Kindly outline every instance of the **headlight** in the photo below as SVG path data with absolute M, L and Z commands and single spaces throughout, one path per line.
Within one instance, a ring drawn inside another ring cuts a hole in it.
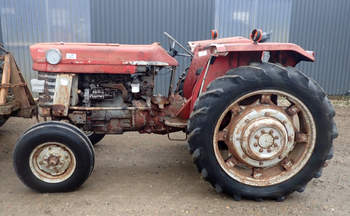
M 46 61 L 50 64 L 58 64 L 61 60 L 62 56 L 60 51 L 57 49 L 51 49 L 46 52 Z

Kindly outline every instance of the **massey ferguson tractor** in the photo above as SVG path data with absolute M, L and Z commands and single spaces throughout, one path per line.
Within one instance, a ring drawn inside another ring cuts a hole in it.
M 107 134 L 120 134 L 131 131 L 142 133 L 168 134 L 182 130 L 188 137 L 189 150 L 200 175 L 213 186 L 217 192 L 223 192 L 238 200 L 242 198 L 257 200 L 270 199 L 281 201 L 294 191 L 302 192 L 310 179 L 320 177 L 327 160 L 333 157 L 332 140 L 338 136 L 334 120 L 335 112 L 325 93 L 317 83 L 295 67 L 301 61 L 314 61 L 313 51 L 306 51 L 297 45 L 289 43 L 267 43 L 268 35 L 260 30 L 254 30 L 249 39 L 243 37 L 217 38 L 217 31 L 212 31 L 212 39 L 189 42 L 187 47 L 182 45 L 166 32 L 170 46 L 168 52 L 157 43 L 146 45 L 133 45 L 90 43 L 38 43 L 30 47 L 34 70 L 38 72 L 38 78 L 31 81 L 32 92 L 38 94 L 37 112 L 45 121 L 30 128 L 19 138 L 14 151 L 14 165 L 16 173 L 25 185 L 40 192 L 60 192 L 75 190 L 90 176 L 94 167 L 94 146 Z M 155 94 L 155 76 L 159 73 L 170 73 L 169 93 L 165 95 Z M 174 56 L 191 57 L 191 63 L 175 84 L 178 63 Z

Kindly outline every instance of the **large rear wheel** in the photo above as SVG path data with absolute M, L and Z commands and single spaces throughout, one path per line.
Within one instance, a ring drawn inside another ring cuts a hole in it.
M 337 136 L 336 127 L 333 120 L 334 110 L 321 88 L 312 80 L 294 68 L 286 68 L 278 65 L 267 63 L 263 63 L 238 68 L 230 71 L 224 76 L 219 78 L 212 82 L 205 93 L 200 96 L 191 115 L 189 125 L 189 145 L 195 162 L 203 177 L 211 183 L 217 191 L 222 191 L 231 195 L 236 199 L 243 197 L 259 200 L 264 199 L 273 199 L 282 200 L 289 194 L 296 190 L 301 192 L 309 181 L 314 177 L 319 177 L 325 160 L 331 158 L 332 140 Z

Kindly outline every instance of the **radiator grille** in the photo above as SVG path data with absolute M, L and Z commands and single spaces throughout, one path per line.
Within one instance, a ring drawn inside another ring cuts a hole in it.
M 44 92 L 43 93 L 39 93 L 39 105 L 44 106 L 48 106 L 53 104 L 53 100 L 55 91 L 56 80 L 57 74 L 55 73 L 39 72 L 38 75 L 38 79 L 41 80 L 45 80 Z

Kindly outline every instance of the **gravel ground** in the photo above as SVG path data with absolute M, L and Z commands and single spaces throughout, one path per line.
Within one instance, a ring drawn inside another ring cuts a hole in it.
M 199 176 L 187 151 L 186 142 L 180 141 L 172 142 L 168 140 L 166 136 L 152 135 L 140 135 L 136 133 L 128 133 L 118 136 L 106 136 L 100 144 L 95 148 L 96 158 L 95 170 L 88 180 L 79 190 L 68 193 L 44 194 L 37 193 L 25 187 L 17 178 L 12 166 L 12 152 L 16 140 L 24 130 L 31 126 L 36 121 L 17 118 L 11 118 L 0 130 L 0 216 L 19 215 L 159 215 L 256 215 L 350 215 L 350 146 L 350 106 L 336 106 L 337 113 L 336 120 L 340 136 L 335 141 L 335 156 L 323 173 L 322 178 L 311 180 L 304 193 L 292 193 L 285 202 L 266 201 L 260 202 L 245 200 L 237 202 L 225 195 L 217 194 L 214 189 Z

